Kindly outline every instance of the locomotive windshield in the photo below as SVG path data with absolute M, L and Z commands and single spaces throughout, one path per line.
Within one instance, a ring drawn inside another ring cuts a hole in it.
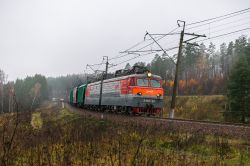
M 137 79 L 137 86 L 149 86 L 149 82 L 148 79 Z
M 160 80 L 153 79 L 143 78 L 137 78 L 136 80 L 136 84 L 137 86 L 148 87 L 160 88 L 161 87 L 161 83 Z M 132 87 L 133 85 L 133 80 L 131 83 Z
M 153 87 L 157 88 L 161 87 L 160 81 L 158 80 L 153 80 L 152 78 L 151 83 L 151 87 Z

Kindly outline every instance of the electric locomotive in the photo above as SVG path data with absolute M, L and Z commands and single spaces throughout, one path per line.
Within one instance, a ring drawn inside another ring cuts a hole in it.
M 116 71 L 115 76 L 112 78 L 106 79 L 102 81 L 101 80 L 87 84 L 82 85 L 78 87 L 72 88 L 70 95 L 70 104 L 93 110 L 107 110 L 115 112 L 124 112 L 130 114 L 141 114 L 154 115 L 159 114 L 163 105 L 163 95 L 162 80 L 160 76 L 154 75 L 149 72 L 146 68 L 142 68 L 137 66 L 133 66 L 132 70 L 122 70 Z

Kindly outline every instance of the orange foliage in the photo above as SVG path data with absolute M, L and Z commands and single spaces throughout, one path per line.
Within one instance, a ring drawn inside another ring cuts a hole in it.
M 166 82 L 166 85 L 170 87 L 173 87 L 174 83 L 174 81 L 172 80 L 170 80 Z
M 183 88 L 187 85 L 186 84 L 184 80 L 180 80 L 179 83 L 179 89 L 185 89 Z
M 189 81 L 189 85 L 190 87 L 194 87 L 198 85 L 199 85 L 199 81 L 194 79 L 190 79 Z
M 178 93 L 179 95 L 192 94 L 220 94 L 222 89 L 224 88 L 224 84 L 225 80 L 223 77 L 217 76 L 212 79 L 200 78 L 194 78 L 187 80 L 180 79 L 178 82 Z M 167 80 L 164 84 L 165 86 L 169 88 L 173 88 L 174 82 L 173 80 Z

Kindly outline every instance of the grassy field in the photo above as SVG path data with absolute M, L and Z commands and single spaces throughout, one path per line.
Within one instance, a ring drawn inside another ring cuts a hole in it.
M 153 126 L 144 126 L 136 124 L 126 124 L 116 123 L 105 120 L 97 120 L 91 117 L 78 114 L 67 110 L 56 107 L 48 107 L 35 112 L 24 112 L 19 115 L 20 118 L 16 133 L 11 146 L 9 146 L 11 137 L 14 130 L 15 115 L 5 115 L 0 116 L 0 120 L 2 119 L 0 126 L 0 131 L 3 135 L 4 139 L 0 139 L 0 152 L 2 165 L 96 165 L 196 165 L 250 165 L 250 140 L 240 140 L 230 139 L 216 135 L 205 135 L 198 133 L 182 133 L 177 130 L 164 131 Z
M 224 96 L 220 95 L 212 95 L 210 96 L 178 96 L 176 100 L 176 106 L 175 117 L 178 118 L 190 119 L 201 120 L 223 121 L 224 121 L 223 113 L 225 108 L 226 100 Z M 167 117 L 170 109 L 171 99 L 171 97 L 165 97 L 164 114 L 165 117 Z

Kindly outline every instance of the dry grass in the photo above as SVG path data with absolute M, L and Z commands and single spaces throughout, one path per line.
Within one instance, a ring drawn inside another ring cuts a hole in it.
M 41 112 L 36 112 L 32 113 L 32 115 L 31 124 L 34 129 L 38 129 L 42 128 L 43 122 L 41 116 Z
M 223 114 L 225 106 L 226 100 L 225 102 L 225 97 L 221 95 L 213 95 L 209 96 L 179 96 L 177 97 L 176 108 L 175 117 L 178 118 L 190 119 L 201 120 L 202 120 L 223 121 L 224 119 Z M 171 97 L 165 97 L 164 114 L 165 117 L 167 117 L 170 110 Z
M 101 120 L 81 114 L 70 112 L 66 109 L 61 109 L 56 107 L 52 107 L 39 112 L 34 112 L 31 119 L 37 128 L 34 129 L 31 124 L 25 121 L 19 126 L 17 134 L 15 138 L 14 148 L 11 152 L 7 165 L 101 165 L 180 165 L 238 165 L 243 164 L 247 165 L 250 161 L 250 153 L 246 148 L 245 144 L 249 144 L 249 140 L 233 140 L 217 136 L 206 136 L 200 133 L 182 133 L 177 130 L 162 130 L 155 126 L 148 126 L 135 123 L 122 123 L 112 122 L 105 119 Z M 29 113 L 25 111 L 22 116 L 28 118 L 27 121 L 30 121 L 29 116 L 24 115 Z M 2 154 L 2 146 L 0 146 L 0 157 Z M 41 126 L 38 125 L 42 122 Z

